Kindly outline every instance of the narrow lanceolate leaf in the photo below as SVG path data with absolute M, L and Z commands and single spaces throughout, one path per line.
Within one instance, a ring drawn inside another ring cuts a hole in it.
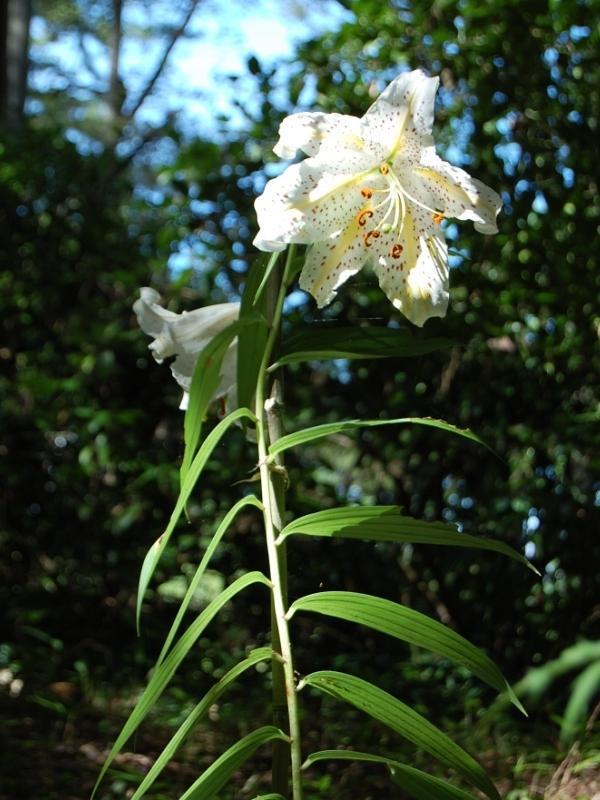
M 444 764 L 454 769 L 493 800 L 500 800 L 499 794 L 481 766 L 467 753 L 433 725 L 412 709 L 393 696 L 368 682 L 355 676 L 333 671 L 319 671 L 311 674 L 304 679 L 304 683 L 351 704 L 381 722 L 433 756 Z
M 277 793 L 273 793 L 265 795 L 260 795 L 255 797 L 254 800 L 287 800 L 283 796 Z
M 237 502 L 227 513 L 218 527 L 189 585 L 170 630 L 166 638 L 157 661 L 157 667 L 163 661 L 177 633 L 182 620 L 197 589 L 209 563 L 217 548 L 235 516 L 245 507 L 251 505 L 262 510 L 262 504 L 254 495 L 249 495 Z
M 244 737 L 219 757 L 194 783 L 178 800 L 211 800 L 245 761 L 247 761 L 260 746 L 276 739 L 289 741 L 288 737 L 279 729 L 272 726 L 265 726 Z
M 263 294 L 269 279 L 276 265 L 281 252 L 279 251 L 271 254 L 266 262 L 263 262 L 264 266 L 260 282 L 253 298 L 253 305 L 262 312 L 262 308 L 261 304 L 263 300 Z
M 268 646 L 252 651 L 249 655 L 230 670 L 209 690 L 191 712 L 158 757 L 130 800 L 141 800 L 163 769 L 172 758 L 191 730 L 232 683 L 245 671 L 255 665 L 272 657 L 272 650 Z
M 270 446 L 269 452 L 272 456 L 291 447 L 304 444 L 331 435 L 350 432 L 359 429 L 392 425 L 411 424 L 428 426 L 440 429 L 474 441 L 486 447 L 493 452 L 491 448 L 469 429 L 461 429 L 441 420 L 429 418 L 398 418 L 389 420 L 350 420 L 324 424 L 310 428 L 300 430 L 282 437 Z
M 600 660 L 588 666 L 573 682 L 570 695 L 561 724 L 560 733 L 561 744 L 566 745 L 572 741 L 580 730 L 580 727 L 588 715 L 591 702 L 600 689 Z
M 306 768 L 319 761 L 340 760 L 346 760 L 368 762 L 385 765 L 390 769 L 393 780 L 412 796 L 420 800 L 475 800 L 472 795 L 446 782 L 414 768 L 386 757 L 361 752 L 340 750 L 329 750 L 314 753 L 308 756 L 302 768 Z
M 239 322 L 234 322 L 215 336 L 199 355 L 195 366 L 190 389 L 188 405 L 184 419 L 184 438 L 185 446 L 184 455 L 180 471 L 180 481 L 182 486 L 192 462 L 200 439 L 202 426 L 209 405 L 219 385 L 221 366 L 225 355 L 234 338 L 238 335 Z
M 283 365 L 304 361 L 341 358 L 350 359 L 394 358 L 420 355 L 451 346 L 452 342 L 446 339 L 416 336 L 407 328 L 395 329 L 375 326 L 361 327 L 312 326 L 295 334 L 283 342 L 279 359 L 270 369 L 275 369 Z
M 451 525 L 439 522 L 425 522 L 404 515 L 401 508 L 396 506 L 351 506 L 340 508 L 328 509 L 298 518 L 286 526 L 280 534 L 280 540 L 292 535 L 300 535 L 419 544 L 429 544 L 473 548 L 494 551 L 520 562 L 539 574 L 533 565 L 520 554 L 502 542 L 460 533 Z
M 250 585 L 260 583 L 270 586 L 268 579 L 261 573 L 255 571 L 242 576 L 229 586 L 202 611 L 181 637 L 161 665 L 156 668 L 147 686 L 125 724 L 110 752 L 102 768 L 92 795 L 92 799 L 108 768 L 127 741 L 147 715 L 168 684 L 180 664 L 206 627 L 224 605 L 238 593 Z
M 268 326 L 266 320 L 266 296 L 259 296 L 258 292 L 270 264 L 275 263 L 278 253 L 270 258 L 263 256 L 259 257 L 250 268 L 246 280 L 241 300 L 239 320 L 242 326 L 238 338 L 237 375 L 237 401 L 240 406 L 253 407 L 253 402 L 259 370 L 268 334 Z
M 218 423 L 205 440 L 198 451 L 188 471 L 181 487 L 179 496 L 167 527 L 163 534 L 159 537 L 146 554 L 142 567 L 139 580 L 136 613 L 136 624 L 139 633 L 139 626 L 142 602 L 150 580 L 165 548 L 201 473 L 216 446 L 224 434 L 233 423 L 241 418 L 255 419 L 254 414 L 248 408 L 238 408 Z
M 499 692 L 508 691 L 513 703 L 525 713 L 519 701 L 497 667 L 485 653 L 452 630 L 421 613 L 388 600 L 365 594 L 340 591 L 329 591 L 309 595 L 294 601 L 288 613 L 289 618 L 297 611 L 307 611 L 361 624 L 414 645 L 425 648 L 464 666 L 489 685 Z

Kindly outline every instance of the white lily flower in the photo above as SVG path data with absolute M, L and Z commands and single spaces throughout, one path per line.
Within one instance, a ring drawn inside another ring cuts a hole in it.
M 339 114 L 299 113 L 285 118 L 280 127 L 280 138 L 274 150 L 279 157 L 290 158 L 301 149 L 309 158 L 288 167 L 280 176 L 271 180 L 255 203 L 260 229 L 254 243 L 259 250 L 282 251 L 288 243 L 312 244 L 300 278 L 300 287 L 312 293 L 321 308 L 335 297 L 336 289 L 370 260 L 382 288 L 395 307 L 419 327 L 431 316 L 445 316 L 448 302 L 448 278 L 447 247 L 440 223 L 447 217 L 472 220 L 480 233 L 497 233 L 496 217 L 501 207 L 500 196 L 489 187 L 436 156 L 432 133 L 434 99 L 439 81 L 417 70 L 399 76 L 386 88 L 362 118 Z
M 170 367 L 174 378 L 185 391 L 179 408 L 187 409 L 192 378 L 198 355 L 215 336 L 239 317 L 239 303 L 226 303 L 206 306 L 189 312 L 175 313 L 162 307 L 160 295 L 151 287 L 141 287 L 140 298 L 132 305 L 139 324 L 143 331 L 154 338 L 149 347 L 155 360 L 160 363 L 170 356 L 176 356 Z M 230 407 L 235 407 L 236 400 L 237 339 L 235 338 L 223 357 L 219 385 L 213 399 L 224 398 Z

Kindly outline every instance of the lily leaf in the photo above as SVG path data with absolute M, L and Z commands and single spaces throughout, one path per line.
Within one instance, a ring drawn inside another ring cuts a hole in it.
M 275 253 L 271 258 L 259 257 L 250 268 L 246 280 L 241 300 L 239 320 L 242 326 L 238 338 L 237 371 L 237 401 L 240 406 L 253 407 L 253 402 L 259 370 L 268 334 L 268 326 L 266 321 L 267 299 L 259 294 L 263 281 L 269 275 L 269 265 L 274 265 L 279 254 Z
M 341 591 L 329 591 L 308 595 L 293 602 L 288 614 L 289 618 L 297 611 L 309 611 L 361 624 L 414 645 L 428 649 L 464 666 L 486 683 L 500 692 L 508 692 L 514 705 L 525 714 L 521 704 L 495 664 L 483 651 L 449 628 L 419 612 L 385 599 L 365 594 Z
M 196 591 L 210 561 L 223 537 L 227 531 L 232 521 L 242 508 L 251 505 L 262 510 L 262 503 L 252 494 L 241 499 L 230 509 L 222 520 L 204 554 L 202 560 L 189 584 L 174 621 L 164 643 L 157 661 L 157 666 L 163 661 L 179 628 L 182 619 Z
M 234 322 L 216 335 L 198 356 L 191 382 L 188 405 L 184 419 L 184 437 L 185 447 L 183 459 L 180 471 L 180 480 L 182 485 L 192 462 L 199 442 L 203 422 L 209 405 L 219 384 L 221 366 L 226 352 L 234 338 L 238 335 L 240 326 L 239 322 Z
M 360 761 L 386 765 L 390 769 L 394 782 L 418 800 L 475 800 L 474 797 L 461 789 L 457 788 L 446 782 L 393 759 L 361 752 L 341 750 L 328 750 L 314 753 L 308 756 L 303 765 L 304 769 L 319 761 L 340 760 Z
M 156 668 L 143 693 L 122 729 L 103 766 L 92 794 L 92 799 L 103 777 L 116 756 L 147 715 L 168 684 L 180 664 L 209 623 L 226 603 L 230 601 L 235 595 L 250 585 L 260 583 L 270 587 L 270 582 L 261 572 L 253 571 L 239 578 L 227 588 L 201 612 L 193 623 L 189 626 L 160 666 Z
M 281 354 L 277 362 L 271 366 L 270 371 L 284 365 L 304 361 L 344 358 L 351 359 L 393 358 L 420 355 L 451 346 L 452 341 L 441 338 L 428 338 L 416 336 L 407 328 L 396 329 L 376 326 L 360 327 L 312 326 L 290 337 L 282 343 Z
M 302 535 L 419 544 L 430 544 L 473 548 L 493 551 L 509 557 L 523 564 L 539 575 L 535 567 L 523 556 L 503 542 L 458 532 L 454 526 L 446 523 L 421 521 L 404 515 L 401 508 L 396 506 L 351 506 L 324 510 L 295 519 L 283 529 L 280 535 L 281 540 L 291 535 Z
M 288 737 L 279 729 L 272 726 L 265 726 L 247 735 L 231 747 L 216 760 L 194 783 L 180 798 L 180 800 L 210 800 L 224 785 L 239 768 L 261 745 L 276 739 L 289 741 Z
M 260 304 L 262 300 L 263 292 L 272 273 L 276 265 L 281 252 L 279 251 L 271 254 L 263 269 L 263 271 L 260 283 L 254 294 L 253 303 L 256 307 L 263 308 Z
M 218 423 L 205 440 L 196 454 L 183 482 L 178 498 L 167 527 L 162 535 L 158 538 L 147 552 L 142 567 L 139 580 L 136 610 L 136 625 L 139 634 L 141 608 L 145 593 L 151 578 L 163 552 L 195 486 L 199 477 L 215 447 L 229 427 L 236 421 L 243 418 L 255 419 L 254 414 L 248 408 L 238 408 Z
M 484 446 L 496 455 L 495 451 L 469 429 L 462 429 L 443 421 L 425 417 L 426 418 L 402 418 L 375 420 L 363 420 L 359 419 L 328 423 L 305 429 L 283 436 L 270 446 L 269 453 L 273 456 L 291 447 L 301 445 L 331 435 L 350 432 L 362 428 L 367 428 L 391 425 L 412 424 L 423 425 L 437 428 L 474 441 Z
M 320 671 L 308 675 L 303 682 L 339 699 L 346 701 L 381 722 L 433 756 L 446 765 L 451 767 L 487 795 L 492 800 L 500 800 L 500 796 L 491 781 L 477 761 L 427 720 L 408 706 L 385 691 L 358 677 L 334 671 Z
M 140 800 L 152 785 L 160 773 L 171 759 L 191 730 L 198 721 L 220 697 L 231 684 L 245 671 L 255 665 L 272 657 L 272 650 L 268 646 L 253 651 L 243 660 L 237 664 L 222 677 L 204 696 L 190 713 L 158 757 L 130 800 Z

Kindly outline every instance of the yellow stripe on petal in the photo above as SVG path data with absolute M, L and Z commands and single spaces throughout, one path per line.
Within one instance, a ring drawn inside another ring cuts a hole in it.
M 359 227 L 355 219 L 334 239 L 313 245 L 308 254 L 299 282 L 300 288 L 311 293 L 320 308 L 328 304 L 334 298 L 337 288 L 349 278 L 361 269 L 368 257 L 362 241 L 362 231 Z

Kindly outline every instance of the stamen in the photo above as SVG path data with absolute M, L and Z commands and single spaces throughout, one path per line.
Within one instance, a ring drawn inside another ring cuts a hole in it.
M 429 235 L 426 240 L 426 244 L 435 266 L 442 273 L 444 273 L 447 267 L 446 260 L 446 253 L 442 244 L 436 236 Z
M 374 208 L 376 210 L 387 202 L 388 206 L 380 221 L 377 225 L 375 229 L 379 230 L 386 226 L 386 221 L 390 214 L 394 205 L 397 204 L 397 200 L 394 196 L 392 192 L 389 192 L 388 197 L 386 198 Z
M 400 218 L 400 225 L 398 231 L 397 235 L 399 239 L 402 234 L 403 230 L 407 211 L 406 206 L 402 192 L 401 190 L 399 194 Z
M 386 163 L 382 163 L 379 168 L 382 175 L 388 175 L 390 171 L 389 165 Z
M 431 213 L 434 217 L 439 215 L 439 211 L 430 207 L 418 200 L 407 191 L 400 181 L 395 173 L 391 171 L 391 177 L 398 190 L 402 206 L 402 220 L 404 220 L 405 212 L 405 206 L 404 197 L 405 197 L 416 205 Z
M 373 194 L 373 190 L 369 188 L 363 188 L 360 193 L 365 199 L 369 199 L 371 198 Z
M 396 245 L 393 245 L 390 251 L 390 256 L 395 259 L 400 258 L 403 251 L 403 246 L 399 244 L 394 244 Z

